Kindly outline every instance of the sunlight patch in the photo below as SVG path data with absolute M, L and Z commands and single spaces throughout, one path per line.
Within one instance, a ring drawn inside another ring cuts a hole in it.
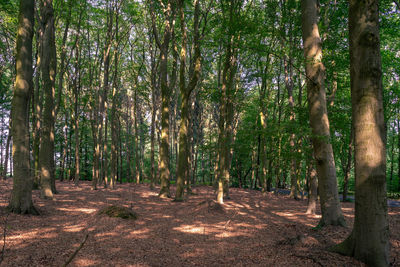
M 83 230 L 84 228 L 83 226 L 71 225 L 73 226 L 68 226 L 64 227 L 64 231 L 67 232 L 79 232 Z
M 195 227 L 191 225 L 183 225 L 185 226 L 178 227 L 174 227 L 173 230 L 176 230 L 181 232 L 188 233 L 203 234 L 204 232 L 204 227 Z

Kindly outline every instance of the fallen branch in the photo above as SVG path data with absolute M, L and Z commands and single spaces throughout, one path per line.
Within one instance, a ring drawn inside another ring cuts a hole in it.
M 2 262 L 4 260 L 4 256 L 6 244 L 6 237 L 7 233 L 6 232 L 8 219 L 9 213 L 7 213 L 7 214 L 4 221 L 3 236 L 3 246 L 1 251 L 0 260 L 0 266 Z
M 84 240 L 83 240 L 79 246 L 69 258 L 63 265 L 63 267 L 65 267 L 69 265 L 75 257 L 77 254 L 82 248 L 86 242 L 88 238 L 89 234 L 88 232 L 85 236 Z

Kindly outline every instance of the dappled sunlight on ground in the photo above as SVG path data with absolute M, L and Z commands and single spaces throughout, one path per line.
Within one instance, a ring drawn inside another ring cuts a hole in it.
M 227 200 L 221 207 L 214 202 L 213 188 L 202 186 L 193 188 L 196 195 L 191 196 L 184 202 L 174 202 L 170 199 L 158 199 L 158 189 L 151 191 L 147 185 L 125 184 L 117 184 L 115 190 L 101 188 L 95 191 L 91 190 L 91 182 L 81 182 L 78 187 L 68 182 L 57 183 L 59 193 L 53 201 L 40 199 L 38 190 L 33 192 L 34 203 L 41 212 L 41 216 L 24 216 L 12 214 L 8 215 L 7 238 L 4 266 L 61 266 L 81 243 L 87 232 L 90 236 L 70 266 L 228 266 L 364 266 L 351 258 L 327 252 L 326 248 L 343 240 L 351 232 L 354 203 L 342 203 L 343 210 L 348 227 L 326 227 L 322 229 L 314 229 L 320 219 L 320 215 L 305 215 L 307 200 L 296 201 L 284 196 L 241 189 L 230 189 L 231 200 Z M 400 256 L 400 241 L 399 229 L 392 230 L 400 224 L 400 208 L 389 208 L 391 232 L 392 258 Z M 99 210 L 110 205 L 118 205 L 133 209 L 138 215 L 138 220 L 125 220 L 97 214 Z M 11 181 L 0 183 L 0 219 L 5 218 L 5 208 L 11 188 Z

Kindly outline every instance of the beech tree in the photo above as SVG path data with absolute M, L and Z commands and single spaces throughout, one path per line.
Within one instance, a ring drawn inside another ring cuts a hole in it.
M 40 162 L 40 177 L 41 197 L 53 199 L 53 193 L 56 193 L 55 185 L 54 142 L 54 135 L 55 107 L 54 103 L 55 99 L 56 58 L 55 35 L 54 21 L 53 0 L 44 0 L 40 2 L 41 23 L 42 25 L 43 36 L 41 40 L 41 49 L 40 53 L 41 63 L 41 70 L 43 85 L 42 87 L 44 92 L 43 119 L 41 133 L 39 158 Z
M 16 76 L 14 92 L 12 102 L 12 128 L 11 128 L 13 139 L 13 164 L 14 172 L 12 193 L 8 209 L 15 213 L 24 213 L 36 214 L 38 213 L 32 202 L 32 191 L 33 181 L 30 174 L 29 145 L 29 132 L 28 115 L 29 99 L 32 89 L 32 43 L 34 20 L 34 0 L 20 0 L 19 4 L 18 27 L 18 31 L 16 43 Z
M 353 110 L 352 115 L 353 129 L 354 127 L 356 192 L 355 199 L 355 219 L 352 232 L 344 242 L 333 248 L 333 250 L 346 255 L 352 256 L 372 266 L 389 266 L 389 231 L 387 209 L 386 186 L 386 134 L 383 109 L 382 74 L 380 50 L 379 19 L 378 1 L 373 0 L 365 2 L 350 0 L 349 18 L 350 68 L 352 103 Z
M 330 143 L 330 134 L 329 123 L 326 105 L 326 96 L 324 84 L 325 74 L 325 68 L 322 62 L 322 44 L 318 29 L 318 24 L 317 1 L 313 0 L 302 0 L 301 4 L 302 12 L 302 28 L 307 80 L 307 93 L 310 123 L 312 134 L 314 154 L 318 178 L 318 185 L 321 204 L 322 217 L 320 223 L 321 226 L 328 225 L 344 225 L 345 223 L 341 210 L 338 194 L 336 172 L 332 146 Z

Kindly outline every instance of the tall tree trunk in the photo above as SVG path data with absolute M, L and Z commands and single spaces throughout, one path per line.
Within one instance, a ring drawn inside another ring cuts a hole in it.
M 137 92 L 138 88 L 135 88 L 134 97 L 134 130 L 135 132 L 134 137 L 134 141 L 135 161 L 135 176 L 136 184 L 140 184 L 140 174 L 141 170 L 140 169 L 140 153 L 139 148 L 140 150 L 139 141 L 139 129 L 138 125 L 139 123 L 138 104 L 138 99 Z
M 170 84 L 168 84 L 168 55 L 169 45 L 174 28 L 175 20 L 175 3 L 171 0 L 169 0 L 164 9 L 165 21 L 164 20 L 165 26 L 162 44 L 159 38 L 156 27 L 155 17 L 153 4 L 151 4 L 151 12 L 153 33 L 157 44 L 160 50 L 160 72 L 161 94 L 161 131 L 160 160 L 160 172 L 161 186 L 159 196 L 163 198 L 171 197 L 170 190 L 170 169 L 169 162 L 170 164 L 169 147 L 169 113 L 170 101 L 171 85 L 173 85 L 172 78 Z
M 309 179 L 308 188 L 308 203 L 307 207 L 306 214 L 316 214 L 318 195 L 318 186 L 317 173 L 311 158 L 309 159 L 308 168 L 308 181 Z
M 346 225 L 342 214 L 338 194 L 336 172 L 332 146 L 330 142 L 330 136 L 329 123 L 326 105 L 326 95 L 324 83 L 325 73 L 325 69 L 322 63 L 322 46 L 318 28 L 318 13 L 316 0 L 301 0 L 302 14 L 302 28 L 307 81 L 307 94 L 309 109 L 310 124 L 313 136 L 312 140 L 317 171 L 322 217 L 319 223 L 320 226 L 329 225 Z
M 54 114 L 55 87 L 56 67 L 55 29 L 54 26 L 54 14 L 52 0 L 42 0 L 40 4 L 41 22 L 43 24 L 42 53 L 41 58 L 42 62 L 41 67 L 44 97 L 43 120 L 39 159 L 40 159 L 41 178 L 40 182 L 41 190 L 41 197 L 52 199 L 55 192 L 52 187 L 52 184 L 55 179 L 54 166 Z
M 397 119 L 397 125 L 398 141 L 398 153 L 399 151 L 398 156 L 398 191 L 400 191 L 400 115 Z
M 353 142 L 354 136 L 353 138 L 354 132 L 352 127 L 351 129 L 350 138 L 348 148 L 347 161 L 345 167 L 344 169 L 343 167 L 344 175 L 343 194 L 343 202 L 346 201 L 347 201 L 348 189 L 348 183 L 350 175 L 351 165 L 351 161 L 353 153 L 352 152 Z
M 395 140 L 395 136 L 396 137 L 394 133 L 395 133 L 395 127 L 392 128 L 393 133 L 391 145 L 390 154 L 391 159 L 390 160 L 391 164 L 390 169 L 390 176 L 389 180 L 390 180 L 389 190 L 391 189 L 392 185 L 394 169 L 394 163 L 395 157 L 394 152 L 396 138 Z
M 154 190 L 154 185 L 156 181 L 155 162 L 155 140 L 156 120 L 157 106 L 156 85 L 157 87 L 156 78 L 156 65 L 155 58 L 156 50 L 153 44 L 153 38 L 150 34 L 150 39 L 151 73 L 151 115 L 150 150 L 150 163 L 151 167 L 150 172 L 150 188 Z
M 350 70 L 352 105 L 353 109 L 352 118 L 354 132 L 355 154 L 355 218 L 352 232 L 346 240 L 333 249 L 346 255 L 353 256 L 371 266 L 389 266 L 389 231 L 386 192 L 386 134 L 383 109 L 382 75 L 380 49 L 379 24 L 379 9 L 377 0 L 361 1 L 351 0 L 349 9 Z
M 119 29 L 119 7 L 116 11 L 115 24 L 116 24 L 115 29 L 115 37 L 117 44 L 115 48 L 114 55 L 114 68 L 113 81 L 112 100 L 111 117 L 110 121 L 111 127 L 111 159 L 110 186 L 113 190 L 115 187 L 117 173 L 118 149 L 117 150 L 118 142 L 118 132 L 117 128 L 118 124 L 117 117 L 117 103 L 119 99 L 118 87 L 119 83 L 118 76 L 118 61 L 119 57 L 118 53 L 119 35 L 118 37 Z
M 33 118 L 32 116 L 33 128 L 33 146 L 32 150 L 33 156 L 33 169 L 34 175 L 33 186 L 35 189 L 39 188 L 41 174 L 40 173 L 39 153 L 40 145 L 41 125 L 42 109 L 43 101 L 41 92 L 40 87 L 40 75 L 39 75 L 41 67 L 42 43 L 41 45 L 42 33 L 42 29 L 40 21 L 40 18 L 38 18 L 38 22 L 39 26 L 36 32 L 36 74 L 34 83 L 34 87 L 33 98 L 31 98 Z
M 217 201 L 222 204 L 224 195 L 229 196 L 228 190 L 229 176 L 230 149 L 232 138 L 233 124 L 233 99 L 234 95 L 233 88 L 233 81 L 236 71 L 236 53 L 233 48 L 235 37 L 231 36 L 230 40 L 226 49 L 225 61 L 224 66 L 222 88 L 222 92 L 220 108 L 219 136 L 218 141 L 219 146 L 218 183 L 218 190 Z
M 4 163 L 3 164 L 3 179 L 6 180 L 6 175 L 7 177 L 8 168 L 9 154 L 10 148 L 9 150 L 12 135 L 11 131 L 12 127 L 12 118 L 11 120 L 12 115 L 12 113 L 9 120 L 8 134 L 6 143 Z
M 98 155 L 99 163 L 94 165 L 99 168 L 97 171 L 94 171 L 100 175 L 96 179 L 99 185 L 104 181 L 104 187 L 107 187 L 107 181 L 108 165 L 106 160 L 107 158 L 107 115 L 106 117 L 107 111 L 106 109 L 107 105 L 107 97 L 109 89 L 110 56 L 112 45 L 113 37 L 112 33 L 113 25 L 113 9 L 107 0 L 107 31 L 103 57 L 104 57 L 103 91 L 98 93 L 99 101 L 98 116 L 97 120 L 98 138 L 97 146 L 95 152 L 96 155 Z
M 102 161 L 101 174 L 101 181 L 103 184 L 104 188 L 107 188 L 109 184 L 108 175 L 108 169 L 109 165 L 108 160 L 108 120 L 107 111 L 105 110 L 103 115 L 105 116 L 104 131 L 104 136 L 102 149 L 101 154 Z
M 32 88 L 32 43 L 34 20 L 34 0 L 20 0 L 18 22 L 18 31 L 16 44 L 16 79 L 11 108 L 12 119 L 13 153 L 13 187 L 11 197 L 8 208 L 11 212 L 26 214 L 26 213 L 37 214 L 37 211 L 33 205 L 32 198 L 32 179 L 30 174 L 29 145 L 29 128 L 28 121 L 29 98 Z
M 181 119 L 179 131 L 179 152 L 178 159 L 177 182 L 177 187 L 175 199 L 177 201 L 183 201 L 184 181 L 190 181 L 189 172 L 190 166 L 189 162 L 190 152 L 188 140 L 189 134 L 189 120 L 191 103 L 190 98 L 191 94 L 196 87 L 200 77 L 201 67 L 201 63 L 199 27 L 199 23 L 200 9 L 198 0 L 194 0 L 194 27 L 193 32 L 194 36 L 193 41 L 194 49 L 194 53 L 189 73 L 189 83 L 186 87 L 185 80 L 186 52 L 187 40 L 187 32 L 184 13 L 184 1 L 181 0 L 179 5 L 182 37 L 182 45 L 180 57 L 180 84 L 181 106 Z
M 73 84 L 74 106 L 73 127 L 74 131 L 75 147 L 75 164 L 74 185 L 78 185 L 80 178 L 80 143 L 79 112 L 79 97 L 81 89 L 80 80 L 80 51 L 79 44 L 76 48 L 76 52 L 75 72 Z M 77 39 L 79 38 L 77 35 Z

